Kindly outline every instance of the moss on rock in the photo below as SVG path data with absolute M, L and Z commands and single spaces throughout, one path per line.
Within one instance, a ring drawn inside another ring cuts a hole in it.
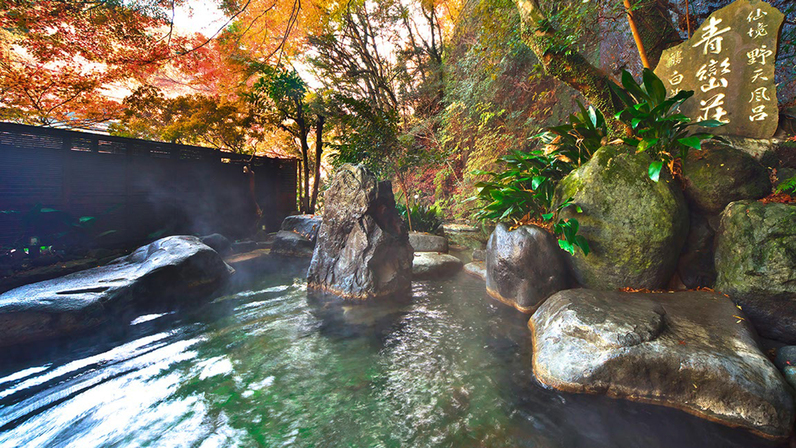
M 582 207 L 583 213 L 577 213 L 572 206 L 562 211 L 561 218 L 576 218 L 580 223 L 580 233 L 588 240 L 592 253 L 585 258 L 580 251 L 570 258 L 576 278 L 583 286 L 596 289 L 612 289 L 626 287 L 655 289 L 663 287 L 673 275 L 679 255 L 688 231 L 688 211 L 681 191 L 669 175 L 664 174 L 657 183 L 649 179 L 647 172 L 651 160 L 646 154 L 634 154 L 628 146 L 606 146 L 597 151 L 590 162 L 571 173 L 560 182 L 556 194 L 559 201 L 572 197 L 574 203 Z
M 691 151 L 683 164 L 683 172 L 685 188 L 684 192 L 685 196 L 692 206 L 701 212 L 708 214 L 718 214 L 731 202 L 746 199 L 757 199 L 768 195 L 771 191 L 771 185 L 767 169 L 749 155 L 741 151 L 725 145 L 714 145 L 701 151 Z
M 716 238 L 715 262 L 717 273 L 716 289 L 729 295 L 744 311 L 762 336 L 790 343 L 796 343 L 796 206 L 776 203 L 765 204 L 754 201 L 732 202 L 723 212 Z

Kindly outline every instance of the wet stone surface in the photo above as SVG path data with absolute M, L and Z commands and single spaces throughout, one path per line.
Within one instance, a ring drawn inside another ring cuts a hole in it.
M 541 383 L 558 390 L 606 395 L 673 407 L 733 427 L 742 427 L 766 437 L 784 439 L 792 433 L 794 420 L 794 402 L 781 375 L 758 347 L 754 330 L 739 309 L 723 294 L 708 292 L 685 292 L 652 294 L 615 292 L 574 289 L 560 292 L 548 299 L 534 314 L 529 323 L 533 336 L 534 353 L 533 368 L 535 376 Z

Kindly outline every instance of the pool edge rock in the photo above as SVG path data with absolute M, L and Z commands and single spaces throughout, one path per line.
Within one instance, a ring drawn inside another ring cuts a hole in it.
M 741 427 L 768 439 L 783 440 L 792 434 L 794 419 L 794 403 L 787 384 L 771 362 L 758 348 L 754 331 L 741 312 L 729 299 L 718 293 L 696 291 L 673 293 L 628 293 L 577 289 L 561 291 L 543 303 L 527 323 L 532 333 L 534 377 L 544 386 L 568 392 L 598 394 L 676 408 L 705 419 L 733 427 Z
M 0 347 L 11 346 L 29 342 L 42 341 L 81 332 L 97 327 L 131 307 L 166 304 L 195 300 L 210 295 L 227 281 L 233 269 L 223 261 L 218 253 L 193 236 L 170 236 L 141 247 L 129 255 L 117 259 L 107 265 L 76 272 L 62 277 L 21 286 L 0 295 Z
M 511 306 L 523 313 L 530 314 L 546 299 L 555 293 L 568 287 L 569 272 L 562 251 L 558 246 L 555 237 L 545 230 L 535 225 L 523 226 L 512 230 L 504 223 L 499 223 L 491 234 L 487 244 L 485 266 L 485 275 L 486 289 L 489 296 L 506 305 Z

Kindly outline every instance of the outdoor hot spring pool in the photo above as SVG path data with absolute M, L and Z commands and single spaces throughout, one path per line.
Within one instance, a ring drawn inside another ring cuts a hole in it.
M 543 389 L 532 378 L 528 318 L 485 297 L 483 282 L 462 275 L 447 282 L 414 282 L 411 302 L 349 306 L 308 297 L 301 267 L 284 273 L 265 277 L 241 292 L 227 295 L 190 312 L 140 315 L 127 325 L 61 343 L 57 348 L 38 348 L 12 360 L 4 354 L 0 366 L 0 447 L 10 447 L 376 447 L 750 447 L 774 445 L 745 432 L 711 423 L 672 409 L 594 396 L 566 394 Z

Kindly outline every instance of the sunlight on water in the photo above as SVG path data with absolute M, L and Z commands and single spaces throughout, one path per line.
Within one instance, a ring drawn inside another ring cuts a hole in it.
M 92 338 L 77 350 L 67 350 L 0 367 L 0 446 L 5 447 L 234 447 L 521 447 L 712 446 L 731 447 L 771 445 L 740 432 L 718 426 L 672 410 L 589 396 L 561 394 L 540 388 L 531 377 L 527 317 L 484 298 L 483 283 L 464 278 L 444 283 L 415 283 L 411 301 L 355 305 L 308 297 L 304 281 L 285 275 L 261 280 L 249 290 L 221 297 L 191 313 L 144 314 L 131 321 L 127 336 L 99 344 Z

